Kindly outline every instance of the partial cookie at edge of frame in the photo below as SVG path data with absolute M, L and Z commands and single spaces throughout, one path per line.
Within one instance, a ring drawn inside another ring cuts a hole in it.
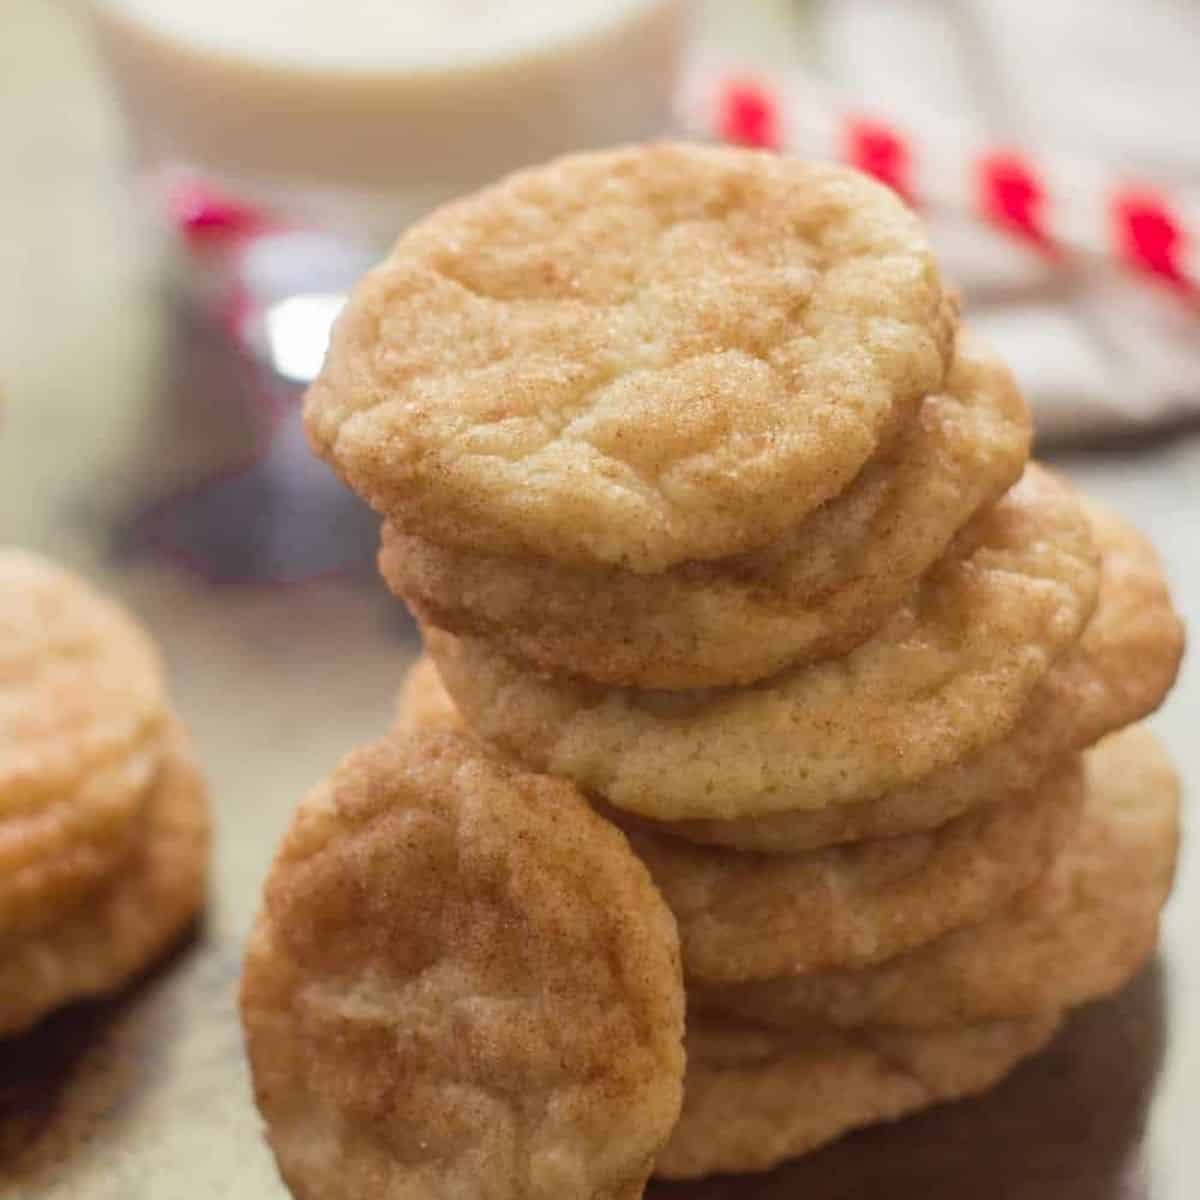
M 136 839 L 144 797 L 159 766 L 161 734 L 168 710 L 160 658 L 151 640 L 127 611 L 78 576 L 35 554 L 0 546 L 0 936 L 29 934 L 50 924 L 111 873 Z
M 168 729 L 161 766 L 146 803 L 137 845 L 111 881 L 49 927 L 29 936 L 0 940 L 0 1035 L 19 1033 L 58 1006 L 121 988 L 153 963 L 180 937 L 203 904 L 207 873 L 209 822 L 204 784 L 182 726 L 174 719 Z

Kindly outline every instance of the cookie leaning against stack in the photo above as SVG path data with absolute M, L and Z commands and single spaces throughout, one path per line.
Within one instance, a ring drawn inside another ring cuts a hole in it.
M 325 1200 L 439 1196 L 636 1200 L 679 1115 L 682 1088 L 684 1000 L 677 935 L 670 914 L 620 832 L 597 816 L 570 785 L 501 761 L 461 734 L 435 731 L 395 736 L 355 752 L 301 803 L 272 868 L 243 972 L 241 1006 L 257 1098 L 282 1175 L 297 1196 Z
M 0 1036 L 20 1032 L 57 1006 L 120 987 L 162 953 L 188 924 L 202 902 L 208 835 L 204 789 L 182 726 L 170 711 L 157 652 L 144 632 L 119 607 L 64 570 L 23 551 L 0 548 Z
M 1171 786 L 1137 737 L 1080 752 L 1155 708 L 1173 681 L 1183 642 L 1154 554 L 1134 531 L 1028 460 L 1029 418 L 1007 369 L 965 332 L 917 221 L 892 194 L 850 171 L 742 151 L 659 145 L 570 158 L 511 178 L 418 224 L 353 292 L 305 409 L 312 446 L 385 517 L 380 569 L 421 618 L 430 655 L 405 685 L 400 725 L 439 728 L 575 787 L 626 834 L 676 919 L 691 1014 L 682 1117 L 656 1164 L 667 1177 L 764 1168 L 855 1126 L 987 1087 L 1051 1036 L 1063 1010 L 1121 982 L 1148 952 L 1169 881 Z M 1029 1004 L 923 1002 L 924 1021 L 898 1020 L 887 979 L 911 976 L 934 998 L 968 926 L 982 931 L 995 974 L 1020 978 L 1035 958 L 1025 940 L 1070 937 L 1071 907 L 1049 898 L 1084 860 L 1138 918 L 1138 931 L 1064 986 L 1031 991 Z M 1155 868 L 1120 872 L 1099 846 L 1112 813 L 1136 802 L 1113 794 L 1102 762 L 1115 753 L 1129 780 L 1144 775 Z

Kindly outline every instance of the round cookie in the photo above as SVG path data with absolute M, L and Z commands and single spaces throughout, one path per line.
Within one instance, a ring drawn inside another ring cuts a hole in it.
M 738 149 L 663 144 L 572 156 L 520 173 L 435 213 L 403 234 L 387 260 L 357 284 L 334 332 L 326 364 L 305 399 L 305 423 L 312 445 L 368 503 L 410 531 L 451 546 L 653 573 L 687 560 L 723 557 L 764 546 L 843 489 L 945 376 L 957 314 L 943 288 L 920 221 L 890 190 L 848 168 Z
M 302 804 L 276 858 L 244 966 L 241 1007 L 257 1100 L 282 1174 L 296 1197 L 453 1196 L 635 1200 L 679 1112 L 683 1071 L 683 995 L 677 936 L 670 914 L 621 833 L 593 813 L 568 783 L 532 775 L 487 754 L 471 739 L 443 732 L 393 736 L 350 755 Z
M 670 1179 L 692 1179 L 711 1174 L 765 1171 L 859 1127 L 894 1119 L 941 1102 L 970 1095 L 989 1088 L 1049 1041 L 1060 1021 L 1059 1014 L 1043 1014 L 1026 1020 L 990 1023 L 935 1032 L 864 1029 L 841 1031 L 816 1026 L 790 1033 L 700 1019 L 688 1020 L 688 1060 L 683 1113 L 657 1163 L 655 1175 Z
M 866 638 L 903 600 L 916 580 L 943 554 L 957 531 L 984 505 L 996 499 L 1018 479 L 1028 455 L 1030 428 L 1028 411 L 1007 367 L 986 349 L 961 334 L 944 392 L 926 397 L 918 414 L 892 446 L 874 458 L 847 489 L 761 551 L 714 562 L 687 562 L 660 574 L 566 567 L 547 559 L 514 558 L 437 544 L 385 522 L 379 564 L 386 581 L 425 622 L 452 632 L 477 635 L 505 654 L 547 671 L 584 676 L 605 684 L 672 689 L 748 683 L 795 664 L 841 654 Z
M 1183 625 L 1173 609 L 1159 559 L 1150 542 L 1117 515 L 1090 499 L 1086 505 L 1102 558 L 1099 603 L 1079 642 L 1058 660 L 1032 694 L 1013 732 L 970 758 L 933 773 L 925 779 L 865 802 L 726 821 L 699 820 L 670 823 L 663 828 L 697 842 L 769 853 L 791 853 L 837 843 L 896 835 L 931 828 L 999 795 L 1030 789 L 1057 758 L 1091 745 L 1106 734 L 1142 719 L 1158 706 L 1174 682 L 1184 646 Z
M 158 772 L 145 799 L 134 846 L 109 880 L 46 928 L 32 934 L 0 936 L 0 1035 L 18 1034 L 56 1007 L 121 988 L 144 970 L 181 935 L 204 901 L 209 829 L 204 786 L 182 727 L 173 720 L 167 730 Z
M 933 831 L 828 848 L 801 854 L 764 856 L 699 846 L 669 836 L 631 830 L 630 842 L 648 868 L 678 923 L 685 973 L 691 982 L 734 983 L 835 967 L 863 966 L 890 959 L 958 927 L 975 924 L 1004 906 L 1046 871 L 1076 827 L 1082 801 L 1082 773 L 1077 759 L 1066 760 L 1031 792 L 978 808 Z
M 31 553 L 0 547 L 0 938 L 30 933 L 49 925 L 110 873 L 137 840 L 141 805 L 158 767 L 161 731 L 168 705 L 158 654 L 145 633 L 124 610 L 74 575 Z
M 1032 466 L 1015 489 L 980 518 L 977 550 L 942 562 L 875 635 L 844 657 L 797 669 L 745 688 L 686 692 L 612 690 L 563 677 L 542 677 L 502 656 L 484 642 L 426 629 L 426 643 L 448 691 L 472 729 L 541 770 L 568 778 L 620 808 L 662 821 L 689 818 L 725 819 L 863 801 L 915 782 L 1002 739 L 1015 726 L 1033 691 L 1057 658 L 1075 642 L 1094 607 L 1099 570 L 1089 524 L 1070 487 Z
M 1001 912 L 970 929 L 955 931 L 909 954 L 864 971 L 834 971 L 711 990 L 701 996 L 702 1006 L 784 1028 L 816 1019 L 839 1026 L 882 1025 L 929 1028 L 1024 1016 L 1051 1009 L 1072 1007 L 1118 988 L 1133 975 L 1155 948 L 1160 913 L 1172 884 L 1178 840 L 1179 781 L 1153 736 L 1141 726 L 1111 736 L 1086 755 L 1086 795 L 1082 820 L 1049 872 Z

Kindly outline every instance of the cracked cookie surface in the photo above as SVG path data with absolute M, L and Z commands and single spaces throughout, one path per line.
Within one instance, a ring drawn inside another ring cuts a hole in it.
M 410 531 L 446 544 L 587 566 L 618 565 L 641 573 L 760 548 L 845 488 L 925 396 L 941 388 L 950 359 L 957 307 L 944 291 L 920 221 L 888 189 L 850 169 L 743 150 L 682 145 L 655 145 L 573 156 L 518 174 L 432 215 L 402 235 L 387 260 L 359 282 L 337 324 L 325 366 L 306 399 L 305 420 L 311 443 L 372 506 Z
M 397 734 L 354 753 L 302 803 L 275 861 L 246 959 L 241 1004 L 257 1099 L 281 1171 L 297 1198 L 444 1197 L 635 1200 L 678 1114 L 683 1070 L 683 993 L 674 920 L 620 832 L 596 816 L 572 787 L 502 762 L 462 735 Z

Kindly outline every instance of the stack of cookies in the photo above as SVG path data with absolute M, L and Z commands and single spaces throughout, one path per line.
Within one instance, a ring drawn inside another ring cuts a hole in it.
M 145 632 L 123 610 L 75 576 L 29 553 L 0 547 L 0 1037 L 18 1033 L 61 1004 L 115 989 L 141 972 L 182 934 L 203 900 L 209 830 L 204 787 L 182 725 L 170 709 L 158 654 Z
M 306 406 L 312 445 L 385 517 L 381 571 L 422 621 L 429 654 L 406 683 L 400 725 L 466 729 L 504 768 L 566 780 L 626 836 L 676 920 L 688 1000 L 683 1114 L 656 1160 L 668 1178 L 766 1168 L 854 1127 L 987 1087 L 1047 1041 L 1067 1008 L 1120 985 L 1150 953 L 1173 870 L 1177 802 L 1173 775 L 1146 732 L 1125 729 L 1155 708 L 1173 681 L 1183 642 L 1154 552 L 1134 530 L 1028 459 L 1029 417 L 1008 370 L 963 329 L 917 220 L 890 192 L 845 169 L 739 151 L 663 146 L 576 157 L 516 176 L 421 223 L 355 291 Z

